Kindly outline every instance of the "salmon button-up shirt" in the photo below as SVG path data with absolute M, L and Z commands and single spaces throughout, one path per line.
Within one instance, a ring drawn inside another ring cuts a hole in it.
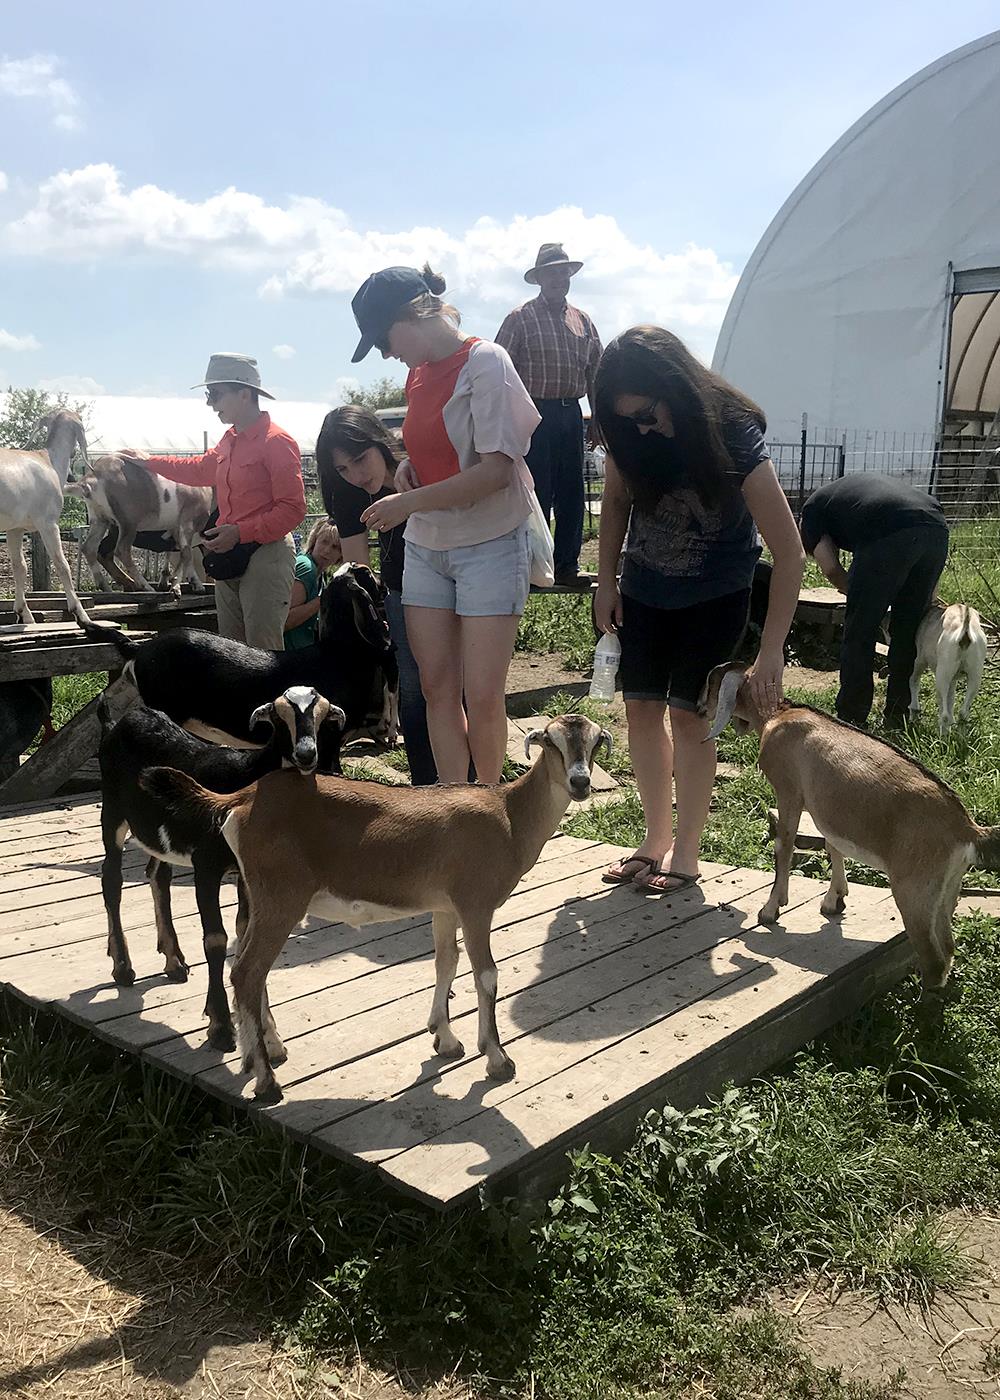
M 269 543 L 281 539 L 301 523 L 307 511 L 299 447 L 289 434 L 272 423 L 269 414 L 263 411 L 255 423 L 240 433 L 232 426 L 214 448 L 196 457 L 156 456 L 145 459 L 146 467 L 170 480 L 192 486 L 213 486 L 216 490 L 220 525 L 236 524 L 241 542 Z

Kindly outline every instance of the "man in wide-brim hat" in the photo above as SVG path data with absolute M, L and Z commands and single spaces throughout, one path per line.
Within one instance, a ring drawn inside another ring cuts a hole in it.
M 191 457 L 159 456 L 140 458 L 148 468 L 169 480 L 191 485 L 215 487 L 218 507 L 218 525 L 204 532 L 205 550 L 216 556 L 231 556 L 223 571 L 240 570 L 234 576 L 215 578 L 215 594 L 219 634 L 263 649 L 282 650 L 284 629 L 294 581 L 295 551 L 291 532 L 304 520 L 306 504 L 299 448 L 290 435 L 272 422 L 269 414 L 260 408 L 259 398 L 274 399 L 262 385 L 256 360 L 240 353 L 212 354 L 203 380 L 193 388 L 206 388 L 206 402 L 229 428 L 217 445 L 202 455 Z
M 571 279 L 584 264 L 568 257 L 561 243 L 545 243 L 540 247 L 534 264 L 524 274 L 524 281 L 539 287 L 539 295 L 509 313 L 495 338 L 507 350 L 541 417 L 526 458 L 545 517 L 555 514 L 554 554 L 556 583 L 571 584 L 589 578 L 578 571 L 584 519 L 584 439 L 580 398 L 586 393 L 594 413 L 594 377 L 602 349 L 600 338 L 590 317 L 566 301 Z

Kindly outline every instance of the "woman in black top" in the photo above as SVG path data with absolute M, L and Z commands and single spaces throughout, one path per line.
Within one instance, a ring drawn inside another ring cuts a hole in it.
M 715 773 L 715 745 L 706 741 L 708 724 L 698 713 L 699 694 L 710 669 L 732 657 L 745 625 L 761 534 L 774 559 L 767 614 L 759 651 L 749 673 L 749 689 L 760 714 L 770 716 L 782 700 L 783 644 L 795 611 L 804 557 L 795 523 L 775 474 L 763 436 L 766 420 L 757 405 L 700 363 L 675 335 L 660 327 L 639 326 L 623 333 L 605 349 L 595 378 L 598 428 L 608 450 L 599 540 L 600 568 L 594 615 L 602 632 L 621 632 L 620 675 L 627 713 L 630 752 L 646 820 L 646 837 L 633 855 L 616 862 L 604 875 L 608 883 L 632 883 L 649 893 L 671 894 L 698 879 L 699 843 L 708 813 Z M 676 836 L 672 827 L 671 786 L 676 790 Z M 626 557 L 619 582 L 617 572 L 623 541 Z
M 400 458 L 394 438 L 375 414 L 354 404 L 331 411 L 325 418 L 316 446 L 318 471 L 325 508 L 339 529 L 344 561 L 369 564 L 368 530 L 361 520 L 362 513 L 377 499 L 396 492 L 394 477 Z M 426 726 L 426 709 L 417 667 L 406 637 L 402 592 L 405 522 L 379 535 L 380 576 L 388 591 L 385 603 L 390 633 L 396 646 L 400 680 L 400 717 L 413 785 L 432 785 L 438 779 Z

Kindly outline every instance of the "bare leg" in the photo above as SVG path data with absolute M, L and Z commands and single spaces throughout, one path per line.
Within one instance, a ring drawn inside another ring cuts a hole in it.
M 708 815 L 716 771 L 716 746 L 714 742 L 704 742 L 709 728 L 709 721 L 692 711 L 673 706 L 669 709 L 674 748 L 674 777 L 676 797 L 677 825 L 671 862 L 672 869 L 689 874 L 698 874 L 700 841 Z
M 433 917 L 435 952 L 436 983 L 432 1007 L 428 1023 L 428 1031 L 433 1035 L 434 1052 L 445 1058 L 460 1058 L 465 1055 L 464 1047 L 451 1030 L 448 1001 L 458 962 L 458 952 L 456 936 L 458 920 L 453 914 L 436 912 Z
M 652 858 L 660 867 L 673 845 L 672 812 L 672 779 L 674 760 L 674 750 L 665 722 L 666 702 L 639 700 L 626 700 L 629 750 L 638 787 L 646 824 L 646 834 L 635 854 Z M 647 867 L 632 865 L 626 860 L 615 864 L 614 870 L 621 866 L 627 876 L 631 872 L 636 883 L 641 883 Z
M 468 778 L 470 754 L 466 716 L 462 705 L 463 683 L 460 621 L 453 612 L 420 607 L 406 607 L 405 614 L 407 636 L 419 669 L 421 686 L 426 702 L 427 727 L 440 782 L 466 782 Z
M 494 784 L 500 782 L 507 741 L 507 721 L 505 705 L 505 684 L 520 619 L 517 615 L 492 617 L 464 617 L 460 619 L 465 702 L 468 714 L 468 742 L 479 783 Z

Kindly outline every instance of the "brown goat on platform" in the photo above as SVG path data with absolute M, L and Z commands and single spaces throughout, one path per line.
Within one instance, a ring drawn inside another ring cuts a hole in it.
M 526 737 L 525 746 L 541 745 L 541 756 L 531 769 L 512 782 L 496 786 L 458 784 L 416 788 L 276 772 L 232 796 L 218 796 L 172 768 L 152 768 L 143 775 L 142 785 L 177 812 L 221 831 L 238 859 L 248 896 L 251 920 L 239 945 L 231 976 L 244 1068 L 256 1074 L 255 1097 L 271 1103 L 282 1097 L 271 1066 L 286 1056 L 265 1002 L 267 975 L 292 929 L 310 912 L 357 927 L 416 913 L 433 913 L 436 984 L 428 1026 L 437 1054 L 452 1060 L 466 1053 L 450 1027 L 448 999 L 458 962 L 457 927 L 461 925 L 478 995 L 478 1047 L 492 1079 L 511 1079 L 515 1067 L 500 1044 L 496 1021 L 497 971 L 490 945 L 493 916 L 535 862 L 572 800 L 589 797 L 594 756 L 603 743 L 610 750 L 611 735 L 584 716 L 572 715 L 555 719 Z

